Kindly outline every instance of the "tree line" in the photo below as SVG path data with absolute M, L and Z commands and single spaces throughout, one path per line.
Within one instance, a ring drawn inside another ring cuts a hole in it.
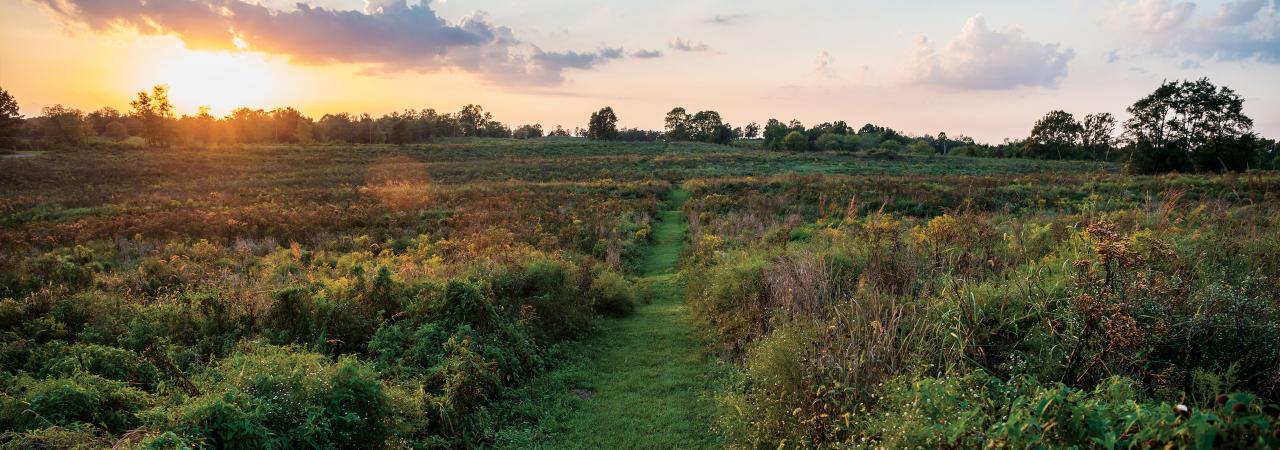
M 495 119 L 479 105 L 468 104 L 455 113 L 439 113 L 435 109 L 407 110 L 388 114 L 375 118 L 367 114 L 355 115 L 347 113 L 326 114 L 315 120 L 290 107 L 267 110 L 243 107 L 232 111 L 224 117 L 215 117 L 203 106 L 196 114 L 176 116 L 166 86 L 158 86 L 149 91 L 139 92 L 129 111 L 123 112 L 109 106 L 87 113 L 81 110 L 60 105 L 43 108 L 39 117 L 24 119 L 19 115 L 17 103 L 11 94 L 0 88 L 0 148 L 12 147 L 20 141 L 48 147 L 86 145 L 93 138 L 122 141 L 135 137 L 152 146 L 278 143 L 306 144 L 319 142 L 361 144 L 405 144 L 426 142 L 435 138 L 458 137 L 479 137 L 524 139 L 548 136 L 570 136 L 570 132 L 560 127 L 547 131 L 539 124 L 528 124 L 513 128 Z
M 1243 98 L 1232 89 L 1203 80 L 1167 82 L 1126 109 L 1131 116 L 1124 124 L 1108 113 L 1087 114 L 1080 119 L 1067 111 L 1052 110 L 1034 124 L 1027 138 L 995 144 L 979 143 L 968 136 L 908 135 L 888 127 L 870 124 L 855 129 L 843 121 L 825 122 L 808 128 L 800 121 L 771 119 L 762 126 L 756 123 L 734 128 L 715 110 L 691 112 L 679 106 L 666 113 L 663 131 L 619 127 L 616 112 L 609 106 L 592 113 L 585 128 L 544 130 L 540 123 L 511 127 L 495 119 L 479 105 L 468 104 L 455 113 L 440 113 L 433 109 L 407 110 L 375 118 L 367 114 L 326 114 L 316 120 L 288 107 L 271 110 L 240 108 L 221 118 L 212 116 L 206 107 L 193 115 L 176 116 L 164 85 L 139 93 L 127 113 L 109 107 L 88 113 L 59 105 L 43 108 L 41 116 L 24 120 L 12 95 L 0 88 L 0 148 L 13 147 L 19 140 L 49 146 L 83 146 L 93 137 L 118 142 L 135 136 L 150 146 L 276 143 L 410 144 L 451 137 L 477 137 L 527 139 L 548 136 L 573 136 L 606 141 L 736 143 L 778 151 L 845 151 L 885 157 L 901 154 L 1111 161 L 1125 163 L 1129 171 L 1145 173 L 1271 169 L 1280 167 L 1280 151 L 1275 140 L 1264 139 L 1252 131 L 1253 121 L 1243 113 Z

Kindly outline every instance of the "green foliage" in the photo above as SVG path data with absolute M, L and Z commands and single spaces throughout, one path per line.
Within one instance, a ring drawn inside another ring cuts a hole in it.
M 785 136 L 782 141 L 782 148 L 788 151 L 796 152 L 809 150 L 809 139 L 803 134 L 796 131 L 792 131 Z
M 120 433 L 137 427 L 142 422 L 136 414 L 155 404 L 155 399 L 146 393 L 129 386 L 124 382 L 111 380 L 87 373 L 77 373 L 68 377 L 17 381 L 11 391 L 19 401 L 6 404 L 0 422 L 11 424 L 14 430 L 28 430 L 58 425 L 70 425 L 78 422 L 94 425 L 113 433 Z
M 1080 390 L 1057 384 L 1039 385 L 1021 380 L 1004 382 L 979 371 L 960 377 L 947 378 L 901 379 L 888 384 L 883 397 L 860 420 L 857 428 L 864 430 L 858 441 L 867 445 L 901 448 L 969 448 L 985 446 L 1020 448 L 1040 446 L 1053 447 L 1086 446 L 1100 448 L 1274 448 L 1280 441 L 1271 431 L 1276 425 L 1276 417 L 1265 412 L 1255 396 L 1242 393 L 1221 396 L 1214 404 L 1203 408 L 1150 401 L 1130 382 L 1122 378 L 1110 378 L 1091 390 Z
M 599 270 L 593 277 L 588 293 L 593 300 L 593 307 L 596 312 L 603 315 L 615 317 L 624 317 L 633 313 L 638 302 L 638 296 L 635 285 L 621 275 L 609 270 Z
M 591 115 L 588 126 L 587 137 L 593 140 L 615 140 L 618 134 L 617 121 L 617 117 L 611 107 L 605 107 Z
M 277 347 L 258 342 L 241 345 L 237 351 L 198 377 L 203 390 L 200 395 L 178 405 L 167 407 L 164 413 L 163 426 L 189 441 L 220 448 L 296 448 L 300 446 L 351 448 L 383 445 L 389 434 L 389 421 L 392 411 L 386 390 L 375 372 L 366 365 L 351 358 L 342 358 L 335 363 L 320 355 L 289 347 Z

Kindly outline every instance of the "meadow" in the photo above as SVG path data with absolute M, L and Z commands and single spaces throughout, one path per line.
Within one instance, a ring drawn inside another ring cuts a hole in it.
M 162 149 L 113 146 L 0 158 L 0 448 L 589 448 L 601 446 L 715 448 L 1235 447 L 1273 448 L 1280 444 L 1280 207 L 1280 174 L 1127 175 L 1115 163 L 825 152 L 788 153 L 700 143 L 621 143 L 570 138 L 458 139 L 411 145 L 239 145 Z

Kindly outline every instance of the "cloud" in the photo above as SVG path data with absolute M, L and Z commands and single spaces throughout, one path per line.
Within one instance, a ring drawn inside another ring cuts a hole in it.
M 1103 54 L 1102 58 L 1105 63 L 1109 64 L 1113 64 L 1119 62 L 1121 58 L 1119 49 L 1113 49 Z
M 667 43 L 670 49 L 687 52 L 709 52 L 713 50 L 706 43 L 693 41 L 692 40 L 686 41 L 679 37 L 677 37 Z
M 1276 1 L 1260 0 L 1237 0 L 1219 5 L 1215 11 L 1202 13 L 1196 3 L 1170 0 L 1134 0 L 1110 4 L 1105 20 L 1113 29 L 1136 31 L 1150 47 L 1152 52 L 1170 56 L 1191 55 L 1207 60 L 1230 61 L 1256 61 L 1268 63 L 1280 63 L 1280 11 Z
M 299 3 L 291 10 L 274 9 L 244 0 L 33 0 L 67 25 L 86 28 L 97 33 L 133 31 L 143 35 L 175 36 L 191 49 L 259 52 L 284 56 L 299 64 L 349 63 L 367 65 L 366 72 L 425 71 L 460 69 L 493 81 L 535 84 L 561 83 L 565 69 L 588 69 L 624 55 L 621 48 L 582 52 L 549 52 L 518 40 L 509 28 L 491 23 L 482 12 L 451 22 L 439 17 L 426 1 L 411 6 L 406 0 L 367 0 L 363 11 L 331 9 Z
M 705 20 L 706 23 L 722 25 L 732 25 L 740 22 L 748 16 L 744 14 L 735 14 L 723 15 L 717 14 Z
M 1056 87 L 1068 71 L 1068 65 L 1075 55 L 1071 48 L 1062 49 L 1058 43 L 1050 44 L 1037 42 L 1028 38 L 1020 28 L 1010 27 L 1000 30 L 989 29 L 982 15 L 969 18 L 960 34 L 950 41 L 940 50 L 926 37 L 917 38 L 916 54 L 909 67 L 914 81 L 923 84 L 975 90 L 1001 90 L 1022 87 Z
M 834 77 L 835 73 L 831 56 L 828 51 L 823 50 L 814 59 L 813 63 L 815 71 L 821 75 L 827 77 Z
M 659 58 L 663 56 L 663 52 L 656 50 L 652 50 L 642 49 L 632 52 L 630 56 L 633 58 L 646 59 Z

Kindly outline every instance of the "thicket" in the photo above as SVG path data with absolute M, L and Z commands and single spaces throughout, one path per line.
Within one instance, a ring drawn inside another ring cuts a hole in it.
M 1075 446 L 1107 448 L 1192 447 L 1272 448 L 1279 444 L 1280 369 L 1280 284 L 1280 217 L 1275 214 L 1280 178 L 1270 175 L 1150 177 L 1045 175 L 1018 178 L 984 177 L 783 177 L 689 182 L 694 197 L 686 204 L 694 244 L 688 256 L 686 298 L 723 356 L 739 363 L 736 387 L 722 398 L 727 413 L 723 424 L 738 444 L 749 447 L 913 447 L 936 448 Z

